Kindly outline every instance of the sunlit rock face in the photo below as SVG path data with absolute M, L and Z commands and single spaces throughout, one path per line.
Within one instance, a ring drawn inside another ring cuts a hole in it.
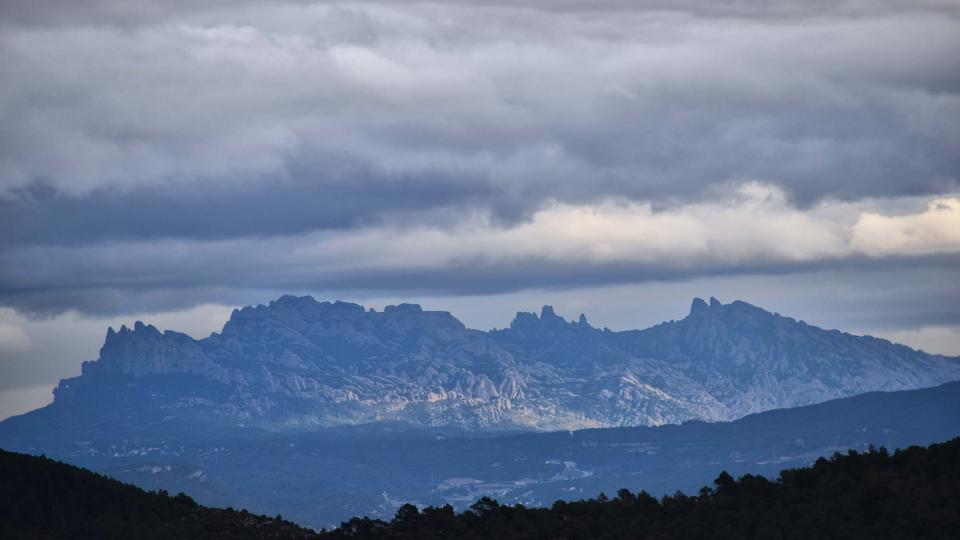
M 235 310 L 221 332 L 201 340 L 139 323 L 133 329 L 109 330 L 98 361 L 84 363 L 82 376 L 60 382 L 54 407 L 105 399 L 105 395 L 146 392 L 150 399 L 137 404 L 161 415 L 282 429 L 297 429 L 387 421 L 471 429 L 532 429 L 545 430 L 676 423 L 691 419 L 726 420 L 765 410 L 813 403 L 875 390 L 898 390 L 925 387 L 960 379 L 959 359 L 930 355 L 879 339 L 825 330 L 742 303 L 694 300 L 688 317 L 640 331 L 615 332 L 593 328 L 582 314 L 576 322 L 566 321 L 546 305 L 539 314 L 519 312 L 509 328 L 487 332 L 471 330 L 447 312 L 423 311 L 418 305 L 402 304 L 379 312 L 344 302 L 319 302 L 310 297 L 285 296 L 269 304 Z

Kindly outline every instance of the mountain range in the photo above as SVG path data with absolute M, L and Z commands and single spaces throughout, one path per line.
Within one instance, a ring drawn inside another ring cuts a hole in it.
M 538 313 L 519 313 L 507 329 L 484 331 L 469 329 L 450 314 L 404 304 L 377 311 L 354 304 L 285 296 L 266 305 L 235 310 L 221 332 L 199 339 L 137 322 L 133 328 L 109 329 L 98 360 L 83 363 L 82 376 L 61 381 L 49 406 L 0 422 L 0 448 L 50 456 L 150 489 L 181 490 L 205 504 L 283 514 L 311 527 L 330 526 L 356 515 L 388 518 L 405 503 L 450 504 L 461 510 L 485 494 L 506 502 L 538 506 L 626 487 L 659 493 L 698 488 L 720 472 L 773 474 L 785 466 L 804 465 L 835 451 L 884 444 L 891 448 L 930 443 L 960 435 L 960 381 L 960 359 L 928 354 L 880 339 L 821 329 L 744 303 L 694 300 L 688 316 L 643 330 L 613 331 L 592 327 L 584 316 L 568 322 L 547 306 Z
M 728 304 L 694 299 L 688 316 L 643 330 L 613 331 L 592 327 L 582 314 L 577 321 L 566 321 L 546 305 L 538 314 L 519 312 L 508 329 L 485 331 L 470 329 L 446 311 L 425 311 L 415 304 L 388 306 L 381 312 L 344 302 L 319 302 L 311 297 L 284 296 L 267 304 L 235 310 L 221 331 L 201 340 L 138 322 L 133 328 L 109 329 L 98 360 L 83 363 L 81 376 L 59 382 L 52 407 L 72 407 L 149 387 L 153 415 L 284 430 L 398 421 L 421 426 L 473 430 L 554 430 L 678 423 L 691 419 L 723 421 L 770 409 L 793 407 L 880 390 L 889 391 L 929 387 L 960 378 L 960 359 L 928 354 L 880 339 L 826 330 L 737 301 Z

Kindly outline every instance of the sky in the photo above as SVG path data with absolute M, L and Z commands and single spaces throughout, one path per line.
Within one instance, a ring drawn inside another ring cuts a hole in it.
M 693 296 L 739 299 L 821 326 L 888 338 L 934 353 L 960 355 L 960 3 L 954 1 L 662 1 L 370 2 L 83 0 L 0 1 L 0 419 L 44 405 L 58 379 L 79 374 L 80 361 L 95 359 L 107 328 L 139 320 L 202 337 L 221 328 L 233 307 L 266 302 L 285 293 L 354 301 L 376 308 L 405 300 L 452 312 L 472 328 L 506 327 L 515 313 L 550 304 L 569 319 L 582 313 L 596 326 L 639 328 L 685 315 Z

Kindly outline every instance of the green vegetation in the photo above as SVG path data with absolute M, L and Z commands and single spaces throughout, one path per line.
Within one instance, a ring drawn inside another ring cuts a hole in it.
M 960 438 L 927 448 L 913 447 L 890 455 L 884 448 L 833 456 L 830 460 L 820 458 L 812 467 L 782 471 L 777 481 L 747 474 L 737 481 L 725 472 L 719 475 L 713 488 L 703 488 L 695 497 L 679 493 L 658 500 L 642 491 L 638 495 L 623 489 L 612 500 L 602 495 L 594 499 L 572 502 L 557 502 L 550 508 L 538 509 L 503 505 L 484 497 L 465 512 L 457 515 L 450 506 L 420 510 L 410 504 L 401 508 L 391 523 L 356 517 L 326 535 L 331 539 L 589 539 L 760 538 L 768 539 L 856 538 L 960 538 Z
M 0 450 L 0 538 L 6 539 L 178 539 L 201 538 L 207 539 L 306 538 L 313 536 L 312 532 L 285 521 L 259 516 L 243 511 L 204 508 L 182 493 L 172 497 L 165 492 L 148 492 L 92 472 L 43 457 L 35 457 Z
M 925 448 L 913 447 L 890 454 L 883 448 L 820 459 L 811 467 L 782 471 L 777 481 L 747 474 L 738 480 L 722 472 L 710 488 L 704 488 L 695 496 L 680 494 L 657 499 L 644 492 L 634 493 L 623 488 L 612 500 L 601 494 L 596 499 L 555 503 L 550 509 L 501 505 L 489 498 L 480 499 L 467 511 L 457 514 L 451 506 L 420 508 L 408 504 L 400 508 L 392 522 L 356 517 L 335 530 L 319 534 L 324 539 L 580 539 L 771 538 L 960 538 L 960 438 Z M 286 521 L 235 511 L 201 507 L 184 494 L 171 497 L 165 492 L 148 492 L 88 471 L 47 459 L 0 451 L 0 538 L 127 538 L 150 539 L 185 538 L 315 538 L 316 534 Z

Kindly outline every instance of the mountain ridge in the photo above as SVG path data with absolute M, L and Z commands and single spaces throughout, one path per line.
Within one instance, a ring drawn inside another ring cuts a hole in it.
M 566 429 L 675 423 L 691 419 L 729 420 L 765 410 L 809 404 L 875 390 L 901 390 L 932 386 L 960 378 L 960 359 L 932 355 L 880 339 L 823 329 L 741 302 L 694 299 L 688 316 L 640 330 L 614 331 L 592 327 L 582 313 L 577 321 L 567 321 L 547 305 L 537 313 L 519 312 L 508 328 L 486 331 L 470 329 L 447 311 L 426 311 L 416 304 L 400 304 L 378 311 L 347 302 L 318 302 L 313 297 L 284 295 L 268 304 L 235 309 L 221 331 L 199 340 L 137 321 L 133 328 L 109 328 L 98 360 L 83 363 L 81 376 L 59 382 L 53 406 L 65 406 L 81 397 L 90 381 L 107 376 L 139 378 L 174 374 L 193 376 L 228 397 L 216 402 L 203 393 L 165 405 L 169 412 L 206 415 L 237 423 L 257 423 L 278 429 L 319 427 L 396 420 L 431 426 L 455 426 L 470 429 Z

